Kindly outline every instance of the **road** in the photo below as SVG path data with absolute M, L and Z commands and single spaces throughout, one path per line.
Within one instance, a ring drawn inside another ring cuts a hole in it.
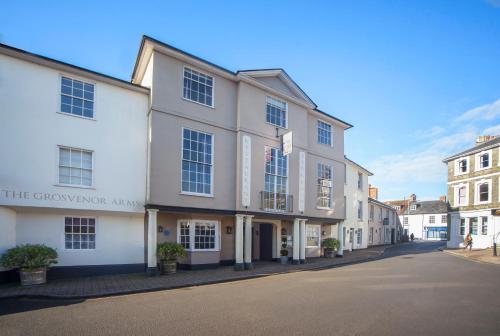
M 436 251 L 442 243 L 409 243 L 390 248 L 384 259 L 326 270 L 302 272 L 228 283 L 149 293 L 80 301 L 58 301 L 22 300 L 0 301 L 0 335 L 243 335 L 500 335 L 500 266 L 477 263 Z

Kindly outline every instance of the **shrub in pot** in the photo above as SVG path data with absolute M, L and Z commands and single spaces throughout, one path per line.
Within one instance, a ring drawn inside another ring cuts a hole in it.
M 335 254 L 338 250 L 340 246 L 340 241 L 334 238 L 325 238 L 322 243 L 324 250 L 324 256 L 328 258 L 332 258 L 335 257 Z
M 46 283 L 46 274 L 47 268 L 54 264 L 56 264 L 58 255 L 55 249 L 46 246 L 42 244 L 28 244 L 17 246 L 6 251 L 0 258 L 0 264 L 7 269 L 18 268 L 20 273 L 21 285 L 33 285 Z
M 157 255 L 160 261 L 160 266 L 161 274 L 171 274 L 176 273 L 177 263 L 177 259 L 185 255 L 185 249 L 181 244 L 172 242 L 159 243 L 157 249 Z
M 286 249 L 281 249 L 280 254 L 280 260 L 281 264 L 286 265 L 288 262 L 288 250 Z

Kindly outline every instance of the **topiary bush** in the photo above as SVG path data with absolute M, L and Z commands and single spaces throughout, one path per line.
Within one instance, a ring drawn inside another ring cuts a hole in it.
M 46 246 L 42 244 L 27 244 L 23 245 L 17 246 L 6 251 L 0 258 L 0 264 L 7 269 L 14 268 L 19 268 L 24 271 L 31 271 L 37 269 L 50 267 L 52 264 L 56 264 L 57 262 L 58 255 L 55 249 Z

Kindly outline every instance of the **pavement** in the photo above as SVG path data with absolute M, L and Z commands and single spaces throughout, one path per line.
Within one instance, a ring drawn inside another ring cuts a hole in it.
M 53 280 L 43 285 L 24 287 L 17 284 L 0 285 L 0 299 L 18 297 L 72 299 L 91 298 L 138 293 L 152 291 L 171 289 L 233 281 L 308 270 L 328 268 L 372 260 L 381 256 L 390 245 L 367 248 L 344 253 L 344 258 L 318 258 L 308 259 L 306 264 L 294 265 L 290 264 L 284 265 L 274 262 L 255 262 L 253 271 L 234 271 L 233 266 L 220 267 L 208 270 L 179 271 L 173 275 L 150 277 L 143 273 L 100 276 Z
M 85 300 L 44 300 L 27 298 L 0 300 L 0 332 L 2 336 L 21 335 L 212 335 L 389 335 L 500 335 L 500 268 L 496 265 L 472 262 L 438 251 L 441 243 L 419 242 L 399 245 L 387 250 L 381 258 L 342 267 L 319 269 L 203 286 Z
M 490 263 L 500 265 L 500 256 L 493 256 L 493 251 L 491 247 L 487 249 L 475 250 L 453 249 L 444 249 L 443 251 L 450 254 L 460 257 L 468 259 L 472 261 Z M 500 249 L 498 249 L 496 253 L 500 254 Z

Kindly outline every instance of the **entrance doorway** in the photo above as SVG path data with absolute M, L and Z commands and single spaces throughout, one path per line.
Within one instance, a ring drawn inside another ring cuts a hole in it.
M 273 231 L 273 224 L 260 224 L 259 235 L 260 239 L 259 240 L 260 250 L 259 248 L 260 256 L 260 260 L 267 261 L 272 261 L 273 259 L 272 253 Z

